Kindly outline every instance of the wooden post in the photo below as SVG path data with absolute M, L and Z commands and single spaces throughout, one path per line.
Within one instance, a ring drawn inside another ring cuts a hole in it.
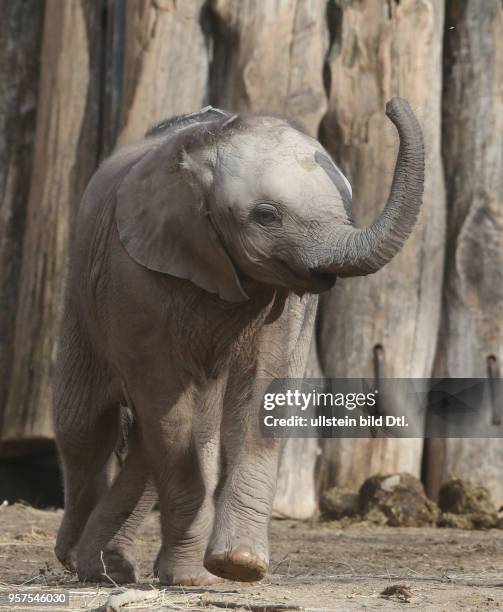
M 252 0 L 214 0 L 207 21 L 214 40 L 214 56 L 211 68 L 210 102 L 233 111 L 276 112 L 301 121 L 312 135 L 317 136 L 320 121 L 326 108 L 326 96 L 323 83 L 323 64 L 328 42 L 328 34 L 325 17 L 325 3 L 318 0 L 284 0 L 280 2 L 256 2 Z
M 15 352 L 2 431 L 2 450 L 8 449 L 10 444 L 24 444 L 53 436 L 51 413 L 51 374 L 56 352 L 64 286 L 68 243 L 72 218 L 83 191 L 96 165 L 98 134 L 99 71 L 101 52 L 100 4 L 77 0 L 66 2 L 46 0 L 41 63 L 41 74 L 33 166 L 27 215 L 14 341 Z
M 123 91 L 119 143 L 130 142 L 141 137 L 150 126 L 170 116 L 197 111 L 207 103 L 208 79 L 210 56 L 209 42 L 201 24 L 204 17 L 202 11 L 206 0 L 185 0 L 179 3 L 172 0 L 132 0 L 126 4 L 125 26 Z
M 0 326 L 0 437 L 12 366 L 15 316 L 18 300 L 19 281 L 22 255 L 22 248 L 32 164 L 39 77 L 39 61 L 42 33 L 44 4 L 38 0 L 30 0 L 24 3 L 4 2 L 0 4 L 0 96 L 2 102 L 0 106 Z
M 435 374 L 440 377 L 486 378 L 490 371 L 498 378 L 503 370 L 503 68 L 503 4 L 498 0 L 488 0 L 481 5 L 477 0 L 452 0 L 447 3 L 444 62 L 443 135 L 443 153 L 446 177 L 448 210 L 448 227 L 443 314 Z M 434 498 L 442 481 L 454 476 L 473 479 L 489 489 L 498 507 L 503 503 L 503 443 L 501 439 L 476 438 L 448 439 L 434 441 L 429 453 L 428 493 Z M 495 397 L 495 409 L 503 411 L 503 397 Z M 495 435 L 501 436 L 501 426 L 494 425 Z M 477 436 L 477 423 L 472 433 Z M 435 455 L 440 446 L 441 456 Z
M 331 45 L 328 62 L 330 95 L 328 112 L 323 123 L 322 140 L 353 186 L 353 209 L 359 225 L 369 225 L 381 211 L 389 193 L 398 146 L 396 131 L 384 114 L 385 104 L 392 96 L 399 95 L 409 100 L 423 128 L 426 151 L 426 183 L 419 223 L 402 251 L 390 264 L 373 276 L 340 280 L 330 294 L 322 297 L 318 340 L 321 363 L 326 375 L 333 378 L 376 378 L 375 349 L 381 351 L 381 375 L 387 378 L 429 377 L 432 370 L 440 312 L 443 259 L 445 202 L 440 147 L 441 56 L 444 4 L 442 0 L 365 0 L 361 2 L 333 2 L 330 17 Z M 404 471 L 419 477 L 423 439 L 364 439 L 324 440 L 319 478 L 322 489 L 334 484 L 355 489 L 371 474 Z M 403 407 L 404 398 L 396 397 L 395 411 L 400 414 L 405 407 L 410 418 L 421 426 L 425 417 L 419 403 Z

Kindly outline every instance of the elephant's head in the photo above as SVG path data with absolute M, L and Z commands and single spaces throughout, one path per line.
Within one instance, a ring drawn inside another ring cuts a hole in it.
M 320 144 L 285 120 L 269 116 L 217 115 L 210 120 L 189 122 L 152 135 L 150 149 L 129 172 L 119 189 L 116 216 L 121 241 L 130 256 L 146 268 L 189 280 L 226 300 L 239 301 L 247 298 L 242 284 L 250 282 L 288 288 L 298 293 L 324 291 L 332 286 L 337 276 L 358 276 L 376 272 L 396 255 L 411 232 L 421 203 L 424 175 L 424 153 L 421 129 L 407 102 L 396 97 L 387 104 L 386 112 L 400 134 L 400 148 L 390 195 L 383 212 L 369 228 L 355 228 L 351 213 L 351 186 Z

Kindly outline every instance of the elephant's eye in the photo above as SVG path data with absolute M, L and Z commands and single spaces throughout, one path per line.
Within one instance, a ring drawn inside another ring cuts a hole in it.
M 282 219 L 279 210 L 273 205 L 269 203 L 259 203 L 254 209 L 252 213 L 252 217 L 254 221 L 264 226 L 273 226 L 277 227 L 281 226 Z

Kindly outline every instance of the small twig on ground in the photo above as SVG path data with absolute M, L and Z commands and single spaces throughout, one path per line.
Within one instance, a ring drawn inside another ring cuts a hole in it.
M 102 575 L 108 579 L 114 586 L 122 591 L 123 591 L 127 590 L 125 588 L 121 587 L 109 576 L 107 572 L 106 567 L 103 556 L 103 552 L 101 549 L 100 554 L 100 558 L 103 568 L 103 570 Z
M 282 559 L 271 568 L 270 573 L 274 574 L 279 567 L 287 560 L 289 559 L 290 553 L 289 551 Z
M 90 607 L 88 608 L 94 607 L 96 601 L 101 594 L 99 587 L 98 588 L 98 589 L 96 593 L 95 593 L 93 597 L 88 603 L 86 601 L 86 607 Z
M 354 567 L 348 563 L 347 562 L 330 560 L 324 561 L 318 560 L 317 562 L 322 565 L 343 565 L 349 568 L 350 569 L 352 574 L 356 573 L 355 572 Z
M 287 576 L 288 579 L 290 576 L 290 572 L 292 561 L 290 558 L 289 563 L 286 576 Z
M 28 584 L 40 578 L 40 574 L 38 573 L 37 573 L 21 583 L 16 586 L 23 586 Z

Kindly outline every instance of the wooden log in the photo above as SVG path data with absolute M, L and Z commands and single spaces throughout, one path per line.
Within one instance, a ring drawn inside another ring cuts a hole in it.
M 252 0 L 214 0 L 207 15 L 208 28 L 213 38 L 213 58 L 210 75 L 210 103 L 215 106 L 237 111 L 268 112 L 286 115 L 301 122 L 312 136 L 317 136 L 319 125 L 326 108 L 326 96 L 323 80 L 324 57 L 329 43 L 325 16 L 326 4 L 317 0 L 283 0 L 279 2 L 256 2 Z M 319 449 L 316 439 L 300 440 L 287 440 L 280 468 L 274 511 L 279 515 L 305 519 L 316 510 L 314 471 Z
M 486 378 L 489 367 L 497 377 L 501 376 L 503 359 L 503 58 L 503 6 L 499 0 L 488 0 L 481 5 L 477 0 L 453 0 L 447 3 L 444 62 L 443 131 L 443 153 L 447 186 L 448 226 L 443 314 L 435 374 L 440 377 Z M 454 476 L 473 479 L 488 487 L 498 506 L 503 505 L 503 444 L 500 438 L 491 439 L 459 438 L 433 441 L 428 454 L 429 477 L 427 481 L 429 495 L 435 496 L 442 481 Z M 495 397 L 494 409 L 503 413 L 503 397 Z M 477 436 L 477 424 L 484 421 L 482 414 L 474 425 L 472 435 Z M 494 434 L 501 436 L 501 427 L 493 426 Z
M 402 251 L 390 264 L 373 276 L 339 280 L 335 288 L 321 300 L 319 334 L 318 338 L 321 363 L 326 375 L 333 378 L 376 378 L 375 349 L 381 346 L 384 354 L 382 372 L 384 378 L 430 377 L 432 370 L 440 312 L 443 257 L 445 201 L 440 146 L 441 55 L 444 3 L 440 0 L 366 0 L 359 2 L 334 2 L 330 16 L 331 46 L 329 54 L 329 108 L 323 124 L 322 139 L 353 186 L 353 208 L 357 222 L 363 226 L 371 223 L 382 209 L 389 193 L 398 146 L 396 131 L 384 115 L 385 102 L 396 94 L 409 100 L 423 128 L 426 152 L 426 183 L 419 223 Z M 421 439 L 361 439 L 325 440 L 319 476 L 321 489 L 334 485 L 357 489 L 370 474 L 405 471 L 419 477 L 423 444 Z M 418 402 L 408 404 L 405 411 L 417 425 L 422 426 L 424 412 Z M 404 413 L 403 398 L 395 397 L 384 409 Z
M 19 280 L 22 256 L 22 246 L 29 192 L 29 184 L 32 165 L 39 77 L 39 61 L 43 21 L 43 3 L 38 0 L 30 0 L 24 3 L 4 2 L 0 4 L 0 98 L 0 312 L 0 438 L 2 418 L 7 398 L 14 349 L 13 345 L 15 317 L 18 299 Z
M 316 512 L 318 496 L 316 478 L 316 464 L 321 451 L 318 438 L 293 438 L 287 440 L 280 460 L 277 483 L 276 493 L 273 506 L 273 515 L 282 518 L 288 518 L 305 519 L 310 517 Z M 313 333 L 311 340 L 309 354 L 301 356 L 300 364 L 295 358 L 290 364 L 289 371 L 289 377 L 292 381 L 299 381 L 301 378 L 319 380 L 322 376 L 316 353 L 316 341 Z M 306 321 L 306 328 L 313 325 L 316 315 L 317 302 L 313 299 L 312 312 L 307 314 Z M 295 353 L 296 357 L 301 355 Z
M 186 0 L 179 2 L 172 0 L 132 0 L 126 4 L 125 27 L 125 46 L 123 88 L 119 143 L 129 142 L 141 137 L 150 126 L 170 116 L 196 111 L 207 104 L 210 53 L 209 42 L 201 24 L 204 16 L 202 12 L 206 0 Z
M 212 0 L 208 18 L 208 25 L 213 37 L 214 52 L 211 69 L 210 100 L 212 104 L 236 111 L 268 112 L 277 113 L 299 120 L 313 136 L 317 135 L 321 118 L 326 108 L 326 97 L 323 81 L 323 65 L 328 42 L 328 33 L 325 17 L 325 2 L 317 0 L 282 0 L 278 2 L 256 2 L 252 0 Z
M 45 11 L 41 65 L 41 75 L 33 165 L 27 214 L 18 305 L 15 324 L 15 353 L 2 433 L 2 451 L 12 443 L 33 441 L 53 436 L 51 413 L 51 374 L 57 347 L 57 340 L 64 286 L 68 245 L 72 218 L 86 184 L 96 165 L 97 159 L 101 23 L 100 4 L 77 0 L 70 2 L 47 0 Z

